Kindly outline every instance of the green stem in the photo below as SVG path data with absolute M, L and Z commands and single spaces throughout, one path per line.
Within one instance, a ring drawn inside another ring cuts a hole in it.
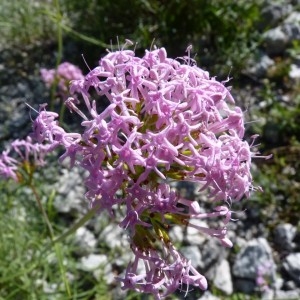
M 63 241 L 65 238 L 73 233 L 85 223 L 93 217 L 98 211 L 100 207 L 100 203 L 99 205 L 97 205 L 90 210 L 80 219 L 68 230 L 59 237 L 54 240 L 53 239 L 53 243 L 57 243 Z
M 62 124 L 63 124 L 64 115 L 66 107 L 66 106 L 64 102 L 64 99 L 60 109 L 59 116 L 59 123 Z
M 56 13 L 55 17 L 57 29 L 57 48 L 56 65 L 55 69 L 57 70 L 58 67 L 62 60 L 63 52 L 63 44 L 62 25 L 62 17 L 61 13 L 59 0 L 54 0 L 54 5 Z M 50 110 L 52 111 L 54 108 L 55 96 L 55 92 L 57 87 L 57 83 L 55 82 L 52 86 L 51 91 L 51 95 Z
M 62 17 L 60 9 L 60 5 L 59 0 L 55 0 L 56 16 L 58 21 L 57 24 L 57 37 L 58 47 L 56 63 L 56 68 L 61 63 L 63 51 L 63 47 L 62 28 Z
M 53 229 L 46 212 L 41 202 L 41 200 L 35 187 L 31 182 L 29 185 L 29 186 L 32 191 L 37 202 L 39 208 L 42 213 L 43 217 L 50 235 L 51 240 L 55 239 L 54 238 L 54 233 Z
M 39 208 L 42 213 L 45 222 L 48 230 L 49 232 L 50 238 L 55 250 L 56 255 L 58 259 L 60 272 L 65 286 L 68 297 L 71 298 L 71 293 L 70 288 L 66 275 L 65 269 L 63 264 L 63 260 L 61 248 L 61 245 L 57 243 L 54 243 L 54 231 L 47 214 L 42 204 L 41 199 L 33 183 L 30 183 L 29 186 L 32 191 L 37 202 Z

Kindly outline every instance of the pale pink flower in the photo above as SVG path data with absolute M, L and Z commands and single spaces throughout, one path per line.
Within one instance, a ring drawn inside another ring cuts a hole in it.
M 57 122 L 57 114 L 42 109 L 34 123 L 34 135 L 38 141 L 49 145 L 49 151 L 61 146 L 65 151 L 60 160 L 70 157 L 72 164 L 76 163 L 89 173 L 85 182 L 88 190 L 86 196 L 90 200 L 91 206 L 100 205 L 100 210 L 107 210 L 113 218 L 116 206 L 123 206 L 126 212 L 118 225 L 128 231 L 135 260 L 129 264 L 124 278 L 119 279 L 124 287 L 147 293 L 151 293 L 158 299 L 176 290 L 182 283 L 206 289 L 207 285 L 206 279 L 173 246 L 168 235 L 169 225 L 178 224 L 194 227 L 201 232 L 219 239 L 224 246 L 231 248 L 232 244 L 227 235 L 227 225 L 231 218 L 232 211 L 228 205 L 249 196 L 253 188 L 250 170 L 251 160 L 255 154 L 251 152 L 251 146 L 244 139 L 244 126 L 243 113 L 240 108 L 235 106 L 233 98 L 224 82 L 219 82 L 214 78 L 209 77 L 209 73 L 196 66 L 194 62 L 189 56 L 184 58 L 182 63 L 178 60 L 168 58 L 165 48 L 146 51 L 144 58 L 136 57 L 134 51 L 124 50 L 109 53 L 99 61 L 99 65 L 82 78 L 72 81 L 70 89 L 72 96 L 65 102 L 70 110 L 80 115 L 83 119 L 81 132 L 67 133 Z M 197 202 L 180 198 L 169 186 L 169 180 L 176 180 L 196 182 L 209 192 L 213 201 L 224 202 L 212 212 L 202 213 Z M 209 228 L 189 222 L 191 218 L 195 219 L 216 218 L 224 221 L 220 228 Z M 110 103 L 103 112 L 97 113 L 97 105 L 104 96 Z M 88 113 L 83 113 L 77 105 L 81 98 L 86 106 Z M 138 273 L 137 263 L 142 262 L 145 266 L 145 273 Z M 91 98 L 91 92 L 99 96 Z
M 80 80 L 84 79 L 84 77 L 81 70 L 76 66 L 68 62 L 65 62 L 58 65 L 57 69 L 48 69 L 42 68 L 40 71 L 41 76 L 47 87 L 50 88 L 52 85 L 57 84 L 59 93 L 62 95 L 66 95 L 68 93 L 69 89 L 69 85 L 72 80 Z
M 19 176 L 20 168 L 23 168 L 26 163 L 33 166 L 43 166 L 45 163 L 45 158 L 49 150 L 50 145 L 45 145 L 38 143 L 33 142 L 31 137 L 28 136 L 26 139 L 20 140 L 18 139 L 13 141 L 6 150 L 3 151 L 0 155 L 0 177 L 7 179 L 11 178 L 15 181 L 19 181 Z

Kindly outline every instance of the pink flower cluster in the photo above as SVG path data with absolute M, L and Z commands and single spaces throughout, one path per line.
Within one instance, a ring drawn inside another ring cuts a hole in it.
M 83 119 L 81 132 L 68 133 L 56 122 L 57 114 L 42 108 L 34 124 L 34 136 L 38 142 L 50 144 L 49 151 L 62 146 L 65 150 L 60 160 L 68 158 L 89 172 L 85 182 L 88 190 L 86 195 L 92 206 L 100 204 L 101 210 L 107 210 L 113 218 L 117 206 L 124 206 L 124 216 L 118 225 L 128 230 L 135 259 L 128 267 L 124 278 L 119 278 L 125 288 L 153 294 L 157 300 L 171 293 L 184 284 L 197 286 L 203 289 L 207 289 L 207 280 L 174 247 L 168 235 L 169 228 L 175 224 L 191 226 L 220 240 L 223 245 L 231 247 L 231 242 L 227 237 L 227 224 L 232 217 L 228 204 L 248 196 L 253 187 L 250 171 L 251 157 L 250 145 L 243 140 L 244 132 L 243 111 L 234 105 L 234 100 L 224 82 L 219 82 L 205 71 L 196 66 L 190 56 L 183 58 L 183 62 L 168 58 L 164 48 L 146 52 L 143 58 L 136 57 L 134 51 L 124 50 L 109 53 L 99 61 L 99 65 L 82 78 L 72 81 L 70 90 L 73 96 L 67 99 L 66 104 L 69 109 L 78 113 Z M 179 180 L 199 183 L 204 191 L 208 189 L 212 198 L 218 205 L 212 213 L 201 213 L 198 202 L 181 199 L 177 193 L 170 188 L 170 182 Z M 223 226 L 213 229 L 199 226 L 190 222 L 190 218 L 223 218 Z M 105 111 L 97 112 L 97 104 L 104 96 L 110 101 Z M 77 106 L 80 97 L 85 104 L 89 115 L 80 110 Z M 139 265 L 143 265 L 144 272 L 139 273 Z M 93 100 L 91 95 L 97 98 Z
M 69 84 L 71 80 L 80 80 L 84 78 L 82 72 L 79 68 L 72 64 L 68 62 L 64 62 L 59 65 L 58 66 L 56 70 L 54 69 L 48 69 L 42 68 L 40 71 L 42 79 L 45 83 L 48 88 L 50 88 L 53 84 L 57 84 L 58 86 L 59 91 L 64 94 L 68 92 L 68 90 Z
M 267 291 L 270 289 L 271 277 L 273 271 L 274 273 L 274 266 L 273 266 L 271 261 L 267 260 L 259 266 L 258 266 L 256 274 L 257 275 L 256 279 L 256 283 L 262 293 L 263 292 Z
M 49 151 L 49 145 L 43 145 L 39 143 L 34 143 L 30 137 L 25 138 L 27 139 L 21 140 L 14 140 L 7 149 L 3 151 L 0 155 L 0 177 L 7 179 L 11 178 L 16 181 L 20 181 L 20 167 L 24 166 L 24 164 L 28 166 L 31 164 L 33 166 L 44 165 L 44 160 L 46 155 Z

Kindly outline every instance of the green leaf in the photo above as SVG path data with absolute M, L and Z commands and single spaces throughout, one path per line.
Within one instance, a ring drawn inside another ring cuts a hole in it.
M 72 234 L 79 228 L 89 220 L 97 213 L 100 208 L 100 204 L 98 204 L 90 210 L 80 219 L 68 230 L 59 237 L 53 240 L 53 243 L 57 243 L 62 241 L 67 237 Z

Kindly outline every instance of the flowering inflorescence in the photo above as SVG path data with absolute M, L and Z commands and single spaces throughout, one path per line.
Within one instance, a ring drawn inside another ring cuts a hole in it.
M 116 207 L 122 205 L 125 209 L 125 214 L 119 225 L 129 232 L 132 250 L 135 256 L 134 261 L 128 265 L 124 278 L 119 278 L 125 288 L 154 294 L 157 300 L 174 291 L 183 284 L 196 286 L 202 289 L 207 289 L 206 279 L 174 247 L 168 235 L 169 227 L 175 224 L 191 226 L 218 239 L 226 246 L 232 246 L 231 241 L 227 237 L 227 224 L 231 218 L 231 211 L 228 204 L 241 200 L 245 196 L 249 196 L 252 186 L 250 167 L 252 154 L 248 143 L 243 140 L 244 132 L 243 111 L 234 105 L 234 100 L 224 82 L 219 82 L 205 71 L 196 66 L 189 56 L 180 61 L 168 58 L 164 48 L 146 52 L 144 57 L 138 58 L 132 50 L 122 50 L 109 53 L 99 61 L 99 65 L 82 78 L 72 81 L 70 89 L 72 96 L 67 99 L 65 103 L 70 110 L 79 114 L 83 119 L 81 133 L 67 133 L 56 121 L 58 114 L 48 111 L 43 107 L 34 123 L 34 138 L 40 143 L 49 145 L 49 152 L 61 146 L 66 150 L 60 159 L 70 158 L 72 165 L 77 164 L 87 170 L 89 175 L 86 179 L 87 196 L 92 206 L 98 206 L 114 217 Z M 177 193 L 171 189 L 169 183 L 176 180 L 195 182 L 201 185 L 203 189 L 208 189 L 213 200 L 220 203 L 212 213 L 203 213 L 196 201 L 181 199 Z M 223 227 L 212 229 L 193 224 L 189 219 L 216 218 L 223 218 Z M 92 93 L 98 97 L 107 97 L 109 104 L 104 111 L 98 113 L 96 100 L 92 100 Z M 85 104 L 88 114 L 77 108 L 80 97 Z M 142 264 L 145 271 L 139 271 Z
M 57 68 L 55 69 L 48 69 L 42 68 L 40 71 L 42 79 L 45 83 L 48 88 L 52 87 L 53 85 L 57 85 L 59 93 L 63 96 L 68 94 L 68 90 L 70 81 L 73 80 L 79 80 L 84 78 L 84 77 L 81 70 L 76 66 L 68 62 L 64 62 L 64 63 L 59 64 Z
M 0 177 L 7 179 L 11 178 L 12 179 L 18 182 L 20 182 L 24 179 L 22 175 L 21 170 L 25 171 L 26 174 L 31 176 L 33 172 L 34 167 L 41 166 L 45 164 L 45 157 L 49 150 L 49 144 L 45 144 L 45 145 L 31 141 L 33 140 L 29 136 L 25 139 L 20 140 L 18 139 L 13 141 L 8 148 L 3 151 L 0 155 Z
M 259 265 L 256 272 L 256 283 L 258 287 L 261 292 L 265 292 L 269 290 L 270 290 L 272 282 L 272 274 L 274 271 L 274 266 L 270 260 L 268 260 Z

